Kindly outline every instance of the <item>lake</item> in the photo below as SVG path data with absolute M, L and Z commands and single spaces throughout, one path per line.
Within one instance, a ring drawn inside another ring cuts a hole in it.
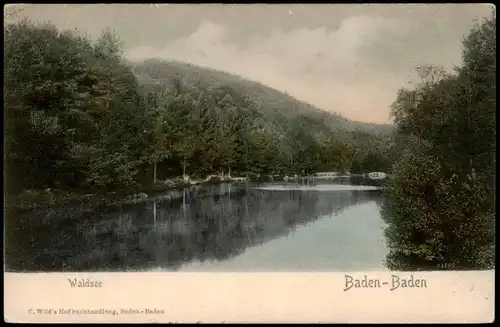
M 46 211 L 8 218 L 16 222 L 10 224 L 6 248 L 6 271 L 78 271 L 82 272 L 113 271 L 187 271 L 195 272 L 354 271 L 385 270 L 384 261 L 388 251 L 383 234 L 385 225 L 380 213 L 382 198 L 380 189 L 363 181 L 342 178 L 337 180 L 308 185 L 290 183 L 248 184 L 224 184 L 212 186 L 201 186 L 171 192 L 139 202 L 97 209 L 83 208 Z

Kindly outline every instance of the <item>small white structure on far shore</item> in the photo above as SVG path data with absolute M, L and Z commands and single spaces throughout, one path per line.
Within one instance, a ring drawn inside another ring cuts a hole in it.
M 387 176 L 387 174 L 382 172 L 370 172 L 367 177 L 373 180 L 378 180 L 385 179 Z
M 316 178 L 319 179 L 332 179 L 337 178 L 340 174 L 337 172 L 317 172 L 315 175 Z

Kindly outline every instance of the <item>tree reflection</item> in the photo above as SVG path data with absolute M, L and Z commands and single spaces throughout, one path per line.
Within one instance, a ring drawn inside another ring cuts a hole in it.
M 354 191 L 326 192 L 290 190 L 284 191 L 258 190 L 245 185 L 239 186 L 223 184 L 218 186 L 194 188 L 182 191 L 167 201 L 161 198 L 145 203 L 139 203 L 102 211 L 89 212 L 84 215 L 65 220 L 57 224 L 44 224 L 31 231 L 25 230 L 17 235 L 8 257 L 8 270 L 49 271 L 138 271 L 158 267 L 169 270 L 177 270 L 182 264 L 193 261 L 225 260 L 242 253 L 245 249 L 279 237 L 285 237 L 297 226 L 311 223 L 321 216 L 338 213 L 351 206 L 380 198 L 378 191 Z M 29 239 L 36 239 L 32 246 Z

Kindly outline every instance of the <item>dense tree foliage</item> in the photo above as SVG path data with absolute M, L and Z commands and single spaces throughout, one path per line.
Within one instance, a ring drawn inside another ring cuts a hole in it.
M 70 31 L 61 32 L 51 25 L 35 25 L 25 21 L 17 24 L 8 25 L 4 31 L 5 77 L 4 106 L 5 110 L 7 187 L 11 189 L 50 187 L 61 185 L 76 187 L 91 185 L 101 186 L 117 184 L 130 184 L 134 178 L 134 166 L 145 140 L 143 136 L 146 109 L 140 96 L 135 78 L 131 72 L 120 60 L 120 44 L 110 29 L 105 31 L 95 43 Z
M 388 200 L 384 208 L 384 214 L 389 224 L 387 235 L 392 249 L 387 262 L 394 269 L 413 269 L 420 267 L 435 269 L 440 267 L 450 269 L 477 269 L 494 267 L 494 213 L 495 131 L 496 81 L 496 17 L 474 27 L 463 43 L 463 63 L 454 74 L 448 74 L 438 67 L 419 67 L 422 81 L 418 88 L 411 90 L 401 90 L 392 108 L 397 126 L 396 147 L 400 153 L 394 172 L 394 178 L 386 190 Z
M 315 111 L 313 116 L 302 110 L 283 108 L 269 109 L 270 100 L 257 100 L 251 90 L 239 89 L 238 83 L 226 84 L 215 81 L 209 83 L 178 71 L 173 74 L 168 64 L 156 61 L 146 61 L 138 67 L 124 61 L 120 41 L 112 31 L 107 29 L 94 41 L 73 31 L 60 31 L 50 24 L 34 24 L 28 21 L 7 25 L 4 32 L 5 78 L 5 107 L 7 192 L 16 193 L 22 190 L 47 188 L 108 190 L 149 183 L 171 176 L 188 175 L 201 177 L 222 172 L 234 174 L 306 174 L 321 169 L 349 170 L 359 164 L 358 171 L 382 169 L 385 149 L 381 138 L 365 131 L 334 129 Z M 342 130 L 349 138 L 338 136 Z M 291 103 L 288 98 L 279 105 Z
M 224 72 L 185 63 L 155 59 L 149 59 L 139 63 L 129 63 L 132 69 L 142 84 L 163 85 L 170 81 L 181 79 L 183 85 L 196 85 L 201 88 L 207 88 L 224 85 L 229 85 L 239 94 L 244 94 L 262 113 L 267 120 L 278 121 L 289 120 L 295 118 L 305 118 L 316 134 L 324 133 L 329 134 L 334 133 L 336 138 L 346 138 L 350 139 L 349 134 L 356 130 L 378 136 L 387 136 L 392 130 L 392 125 L 367 123 L 349 120 L 335 113 L 330 113 L 298 100 L 282 92 L 256 82 L 244 79 L 242 77 Z
M 134 72 L 157 106 L 155 112 L 165 112 L 166 106 L 179 97 L 183 98 L 191 114 L 185 117 L 192 122 L 182 127 L 191 137 L 186 144 L 203 144 L 203 148 L 187 159 L 189 175 L 204 174 L 223 171 L 235 174 L 306 174 L 321 170 L 331 170 L 348 171 L 353 167 L 356 172 L 366 172 L 376 170 L 390 170 L 389 151 L 392 147 L 390 134 L 381 127 L 377 134 L 369 128 L 375 129 L 375 125 L 365 124 L 350 128 L 346 126 L 333 127 L 335 121 L 334 116 L 318 116 L 316 111 L 309 112 L 305 109 L 298 109 L 296 104 L 285 96 L 274 90 L 260 89 L 261 85 L 239 79 L 228 74 L 208 70 L 196 69 L 189 65 L 155 60 L 147 60 L 142 63 L 132 65 Z M 159 168 L 159 177 L 169 176 L 161 170 L 169 168 L 172 174 L 181 173 L 176 167 L 184 165 L 178 161 L 165 161 Z M 175 115 L 169 114 L 176 126 L 180 126 Z M 271 94 L 279 99 L 270 100 Z M 223 84 L 224 80 L 232 84 Z M 196 138 L 203 140 L 197 143 Z M 284 107 L 285 103 L 291 107 Z

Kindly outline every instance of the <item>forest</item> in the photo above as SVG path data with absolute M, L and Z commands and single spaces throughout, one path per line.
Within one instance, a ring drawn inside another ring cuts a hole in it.
M 477 23 L 463 41 L 462 64 L 451 74 L 438 67 L 419 67 L 422 83 L 414 90 L 401 89 L 392 107 L 397 129 L 395 142 L 399 155 L 394 167 L 393 178 L 384 191 L 387 198 L 383 210 L 384 216 L 389 226 L 386 231 L 391 251 L 388 258 L 388 266 L 392 269 L 406 270 L 425 269 L 447 269 L 454 270 L 494 268 L 495 234 L 495 125 L 496 103 L 496 15 L 481 23 Z
M 173 63 L 151 60 L 133 64 L 124 59 L 121 41 L 111 29 L 104 30 L 98 39 L 93 40 L 76 31 L 60 31 L 50 23 L 35 23 L 25 20 L 5 28 L 5 116 L 7 191 L 13 195 L 26 190 L 61 189 L 85 192 L 114 190 L 160 183 L 164 179 L 182 175 L 201 178 L 223 172 L 236 176 L 246 176 L 298 174 L 304 175 L 323 170 L 361 172 L 378 170 L 387 171 L 391 166 L 390 150 L 392 146 L 390 127 L 350 122 L 340 116 L 309 107 L 284 94 L 261 85 L 256 88 L 244 89 L 252 83 L 238 80 L 228 74 L 206 70 L 193 76 L 188 69 L 172 72 Z
M 5 188 L 7 194 L 17 194 L 27 190 L 60 189 L 84 192 L 110 191 L 153 185 L 171 177 L 186 175 L 200 178 L 223 172 L 238 176 L 301 174 L 305 175 L 320 171 L 348 171 L 355 173 L 378 171 L 390 173 L 392 177 L 383 190 L 385 201 L 382 212 L 388 226 L 385 232 L 390 249 L 387 264 L 391 269 L 482 269 L 494 267 L 495 205 L 496 19 L 494 15 L 473 28 L 463 41 L 463 62 L 451 73 L 437 66 L 417 67 L 422 80 L 415 89 L 400 89 L 391 108 L 395 126 L 371 126 L 349 122 L 341 116 L 319 111 L 275 90 L 219 72 L 214 72 L 190 65 L 153 60 L 133 64 L 124 59 L 122 42 L 111 29 L 106 29 L 95 41 L 76 31 L 61 31 L 49 23 L 35 24 L 27 20 L 6 26 L 4 33 L 4 66 Z

